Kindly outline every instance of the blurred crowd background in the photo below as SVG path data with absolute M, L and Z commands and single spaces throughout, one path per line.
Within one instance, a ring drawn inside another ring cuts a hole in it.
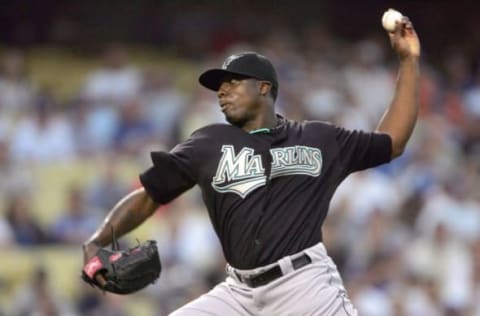
M 197 75 L 207 67 L 219 66 L 230 53 L 255 49 L 271 59 L 279 72 L 280 88 L 277 111 L 293 120 L 324 120 L 353 129 L 373 130 L 394 93 L 397 59 L 380 24 L 381 13 L 391 6 L 410 16 L 423 42 L 419 121 L 404 156 L 387 165 L 353 175 L 338 188 L 324 229 L 325 243 L 343 276 L 351 297 L 362 316 L 480 315 L 480 28 L 476 14 L 480 6 L 468 1 L 298 1 L 293 6 L 290 1 L 2 1 L 0 2 L 0 305 L 0 315 L 164 315 L 212 287 L 224 278 L 225 261 L 196 188 L 160 209 L 149 221 L 121 241 L 124 247 L 136 245 L 136 240 L 155 239 L 159 245 L 163 267 L 161 281 L 132 296 L 103 295 L 79 280 L 83 262 L 81 244 L 92 233 L 118 199 L 139 185 L 138 174 L 150 166 L 149 151 L 168 150 L 202 125 L 224 121 L 213 93 L 198 86 Z

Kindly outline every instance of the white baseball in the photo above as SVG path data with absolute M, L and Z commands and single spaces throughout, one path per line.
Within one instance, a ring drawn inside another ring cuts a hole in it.
M 384 12 L 384 13 L 382 17 L 382 24 L 385 30 L 389 32 L 394 32 L 395 30 L 396 22 L 398 21 L 400 22 L 403 16 L 401 13 L 391 8 Z

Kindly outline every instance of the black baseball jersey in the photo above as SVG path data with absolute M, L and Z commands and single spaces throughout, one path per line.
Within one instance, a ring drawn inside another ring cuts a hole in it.
M 224 124 L 211 125 L 195 131 L 188 140 L 178 145 L 169 152 L 151 152 L 153 166 L 140 175 L 141 182 L 153 200 L 162 204 L 167 203 L 196 184 L 200 186 L 209 215 L 221 243 L 226 260 L 234 267 L 240 269 L 250 269 L 265 265 L 314 245 L 322 240 L 321 228 L 327 213 L 330 201 L 336 188 L 348 174 L 390 161 L 391 151 L 391 138 L 385 134 L 351 131 L 318 121 L 293 122 L 278 116 L 278 125 L 273 129 L 263 129 L 249 133 L 237 127 Z

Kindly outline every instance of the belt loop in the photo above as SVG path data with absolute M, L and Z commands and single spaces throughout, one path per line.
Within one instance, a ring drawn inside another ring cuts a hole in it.
M 313 262 L 322 261 L 328 258 L 329 258 L 325 247 L 323 243 L 321 242 L 309 248 L 304 251 L 310 258 Z
M 228 275 L 236 280 L 241 282 L 241 279 L 235 270 L 231 265 L 227 263 L 226 267 L 226 271 L 227 275 Z
M 244 280 L 243 280 L 241 275 L 234 269 L 233 268 L 233 273 L 239 282 L 245 283 L 244 282 Z
M 279 265 L 283 275 L 284 275 L 293 271 L 294 270 L 292 262 L 292 258 L 289 256 L 290 257 L 285 257 L 277 261 Z

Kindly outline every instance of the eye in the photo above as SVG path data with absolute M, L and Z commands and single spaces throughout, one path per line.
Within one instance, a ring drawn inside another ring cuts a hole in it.
M 236 86 L 239 84 L 240 84 L 241 81 L 239 79 L 235 79 L 233 77 L 230 81 L 230 84 Z

